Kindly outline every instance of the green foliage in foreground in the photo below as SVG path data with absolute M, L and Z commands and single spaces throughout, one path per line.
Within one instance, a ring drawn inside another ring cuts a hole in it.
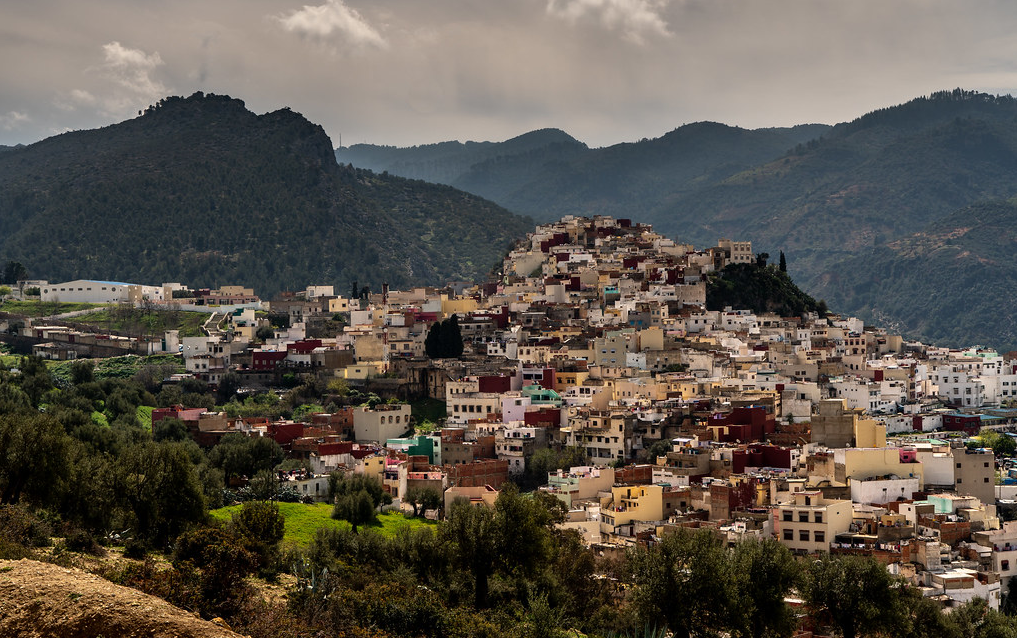
M 279 510 L 285 520 L 284 532 L 282 543 L 303 547 L 310 546 L 319 528 L 341 529 L 351 529 L 350 523 L 331 519 L 333 506 L 327 503 L 304 504 L 300 503 L 279 503 Z M 369 529 L 373 529 L 388 537 L 394 536 L 404 529 L 410 530 L 425 527 L 434 527 L 435 523 L 422 518 L 406 518 L 401 512 L 389 512 L 377 515 L 378 524 L 365 526 Z M 233 515 L 241 510 L 242 505 L 233 505 L 227 507 L 211 510 L 210 514 L 214 519 L 226 522 L 230 521 Z

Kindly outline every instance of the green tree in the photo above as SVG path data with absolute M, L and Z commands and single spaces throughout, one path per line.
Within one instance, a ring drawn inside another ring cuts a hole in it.
M 788 549 L 777 540 L 768 538 L 761 541 L 747 540 L 736 545 L 731 556 L 734 581 L 734 620 L 740 620 L 745 634 L 754 638 L 791 636 L 796 627 L 796 617 L 784 598 L 800 583 L 802 573 L 799 564 Z
M 653 443 L 646 451 L 647 462 L 656 463 L 657 458 L 660 456 L 665 456 L 667 453 L 672 451 L 674 447 L 672 443 L 669 439 L 663 439 Z
M 333 519 L 350 521 L 355 534 L 359 526 L 376 522 L 377 518 L 377 509 L 383 502 L 391 502 L 391 497 L 385 493 L 380 483 L 367 475 L 351 473 L 346 474 L 334 473 L 329 478 L 329 491 L 335 503 L 332 514 Z
M 54 417 L 44 414 L 2 414 L 0 418 L 0 505 L 17 504 L 24 495 L 41 504 L 54 502 L 59 496 L 59 487 L 69 471 L 69 440 L 60 424 Z
M 1012 457 L 1017 450 L 1017 441 L 1008 434 L 999 432 L 988 428 L 982 428 L 979 433 L 978 437 L 984 447 L 991 448 L 997 457 Z
M 226 403 L 235 396 L 237 392 L 242 386 L 242 380 L 239 374 L 231 371 L 223 375 L 218 382 L 216 392 L 217 401 L 221 404 Z
M 498 556 L 502 570 L 521 578 L 531 578 L 539 569 L 550 561 L 554 550 L 553 525 L 565 520 L 561 501 L 551 495 L 541 492 L 532 495 L 522 495 L 514 484 L 506 482 L 495 502 L 495 518 L 498 534 Z
M 20 262 L 14 261 L 8 261 L 5 265 L 2 274 L 2 279 L 0 283 L 15 284 L 20 280 L 28 279 L 28 271 Z
M 403 498 L 413 509 L 413 516 L 420 516 L 419 506 L 423 506 L 424 494 L 424 488 L 414 486 L 406 490 L 406 494 Z
M 785 255 L 781 250 L 779 256 L 779 269 L 782 273 L 787 271 L 787 265 Z
M 254 498 L 258 500 L 265 501 L 273 500 L 277 497 L 279 490 L 279 479 L 274 471 L 266 469 L 262 469 L 249 481 L 248 486 Z
M 285 520 L 279 509 L 278 504 L 265 501 L 250 501 L 243 504 L 240 510 L 232 518 L 231 525 L 233 529 L 244 541 L 245 546 L 250 552 L 258 557 L 259 565 L 263 567 L 269 566 L 277 556 L 279 544 L 284 536 Z
M 191 566 L 201 569 L 200 586 L 202 612 L 207 616 L 236 613 L 251 589 L 243 579 L 253 573 L 257 565 L 257 557 L 244 547 L 243 539 L 230 530 L 217 526 L 205 526 L 180 535 L 175 545 L 173 560 L 174 566 L 181 570 Z
M 473 506 L 464 499 L 456 499 L 450 506 L 446 521 L 440 529 L 442 536 L 455 547 L 453 554 L 456 564 L 470 573 L 474 580 L 474 606 L 479 610 L 487 607 L 489 591 L 489 579 L 494 572 L 500 540 L 499 529 L 493 509 L 483 506 Z
M 77 386 L 95 381 L 94 374 L 94 366 L 92 362 L 87 360 L 79 360 L 71 363 L 71 380 L 74 385 Z
M 223 470 L 225 480 L 228 485 L 231 478 L 243 476 L 254 477 L 258 471 L 274 469 L 283 459 L 285 455 L 280 447 L 273 439 L 266 437 L 249 437 L 239 433 L 232 433 L 223 437 L 209 454 L 209 463 Z
M 152 439 L 157 442 L 164 441 L 184 441 L 189 439 L 190 435 L 186 425 L 182 420 L 171 417 L 167 417 L 153 423 L 152 428 Z
M 149 441 L 137 444 L 126 450 L 117 463 L 117 486 L 127 511 L 135 521 L 134 529 L 139 537 L 147 539 L 158 545 L 163 544 L 193 524 L 203 519 L 206 513 L 204 497 L 195 467 L 191 462 L 185 447 L 179 443 L 157 443 Z
M 337 496 L 331 517 L 338 520 L 345 520 L 351 524 L 353 533 L 357 533 L 360 526 L 377 522 L 377 512 L 373 501 L 368 491 L 363 489 L 347 493 Z
M 804 592 L 808 605 L 816 614 L 826 614 L 844 638 L 855 638 L 860 635 L 868 635 L 880 632 L 893 632 L 906 623 L 906 585 L 902 580 L 891 575 L 883 565 L 871 558 L 851 556 L 839 557 L 825 556 L 809 564 L 806 574 Z
M 636 586 L 633 598 L 636 608 L 646 623 L 655 625 L 662 619 L 675 636 L 685 638 L 694 635 L 709 635 L 726 626 L 733 594 L 732 585 L 731 562 L 719 537 L 711 530 L 679 530 L 665 536 L 656 544 L 646 549 L 638 548 L 629 553 Z
M 456 358 L 462 355 L 464 347 L 457 316 L 453 314 L 448 319 L 432 324 L 425 339 L 425 352 L 429 358 Z

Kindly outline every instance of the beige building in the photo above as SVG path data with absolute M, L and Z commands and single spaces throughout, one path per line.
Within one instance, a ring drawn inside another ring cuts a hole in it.
M 870 419 L 862 418 L 863 411 L 859 409 L 847 410 L 844 399 L 828 399 L 820 402 L 817 407 L 817 413 L 811 417 L 811 441 L 830 448 L 863 447 L 885 447 L 885 427 Z
M 952 448 L 954 467 L 954 473 L 955 489 L 958 494 L 977 497 L 982 503 L 990 505 L 995 504 L 995 474 L 994 453 L 988 449 L 980 449 L 970 450 L 962 446 Z
M 577 501 L 593 499 L 601 492 L 606 492 L 611 490 L 614 484 L 615 473 L 612 467 L 578 466 L 567 470 L 561 469 L 548 474 L 548 484 L 542 489 L 556 496 L 570 507 Z
M 775 534 L 778 540 L 793 551 L 808 553 L 827 552 L 837 534 L 849 531 L 852 520 L 852 502 L 848 500 L 825 499 L 820 490 L 806 490 L 793 493 L 793 501 L 773 507 Z
M 411 426 L 410 421 L 411 409 L 409 404 L 398 404 L 392 405 L 382 404 L 373 408 L 363 407 L 354 408 L 353 420 L 355 437 L 358 442 L 372 442 L 384 444 L 388 439 L 397 438 L 404 434 Z
M 652 523 L 666 520 L 670 515 L 689 506 L 690 502 L 689 490 L 685 487 L 662 485 L 623 485 L 611 487 L 611 496 L 601 500 L 601 537 L 616 535 L 631 536 L 620 529 L 635 523 Z
M 615 410 L 589 410 L 582 408 L 569 408 L 568 426 L 561 429 L 566 445 L 583 447 L 592 461 L 596 463 L 607 463 L 616 459 L 627 459 L 631 454 L 632 433 L 634 420 L 627 412 Z

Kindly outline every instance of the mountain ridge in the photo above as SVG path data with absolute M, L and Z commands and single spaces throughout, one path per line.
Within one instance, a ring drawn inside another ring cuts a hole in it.
M 286 108 L 258 116 L 235 98 L 197 93 L 187 98 L 167 97 L 132 120 L 99 129 L 66 133 L 0 155 L 0 257 L 22 262 L 34 276 L 58 281 L 81 277 L 152 282 L 183 280 L 201 286 L 240 282 L 267 295 L 314 281 L 344 286 L 355 280 L 376 288 L 384 281 L 399 286 L 483 277 L 507 245 L 531 226 L 530 222 L 478 197 L 452 189 L 337 165 L 325 130 Z

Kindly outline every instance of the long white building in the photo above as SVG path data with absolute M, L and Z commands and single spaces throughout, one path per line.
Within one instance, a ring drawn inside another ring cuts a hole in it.
M 147 298 L 152 301 L 161 301 L 166 297 L 165 286 L 148 286 L 123 282 L 92 280 L 75 280 L 67 282 L 46 284 L 40 291 L 42 302 L 96 303 L 138 303 Z

